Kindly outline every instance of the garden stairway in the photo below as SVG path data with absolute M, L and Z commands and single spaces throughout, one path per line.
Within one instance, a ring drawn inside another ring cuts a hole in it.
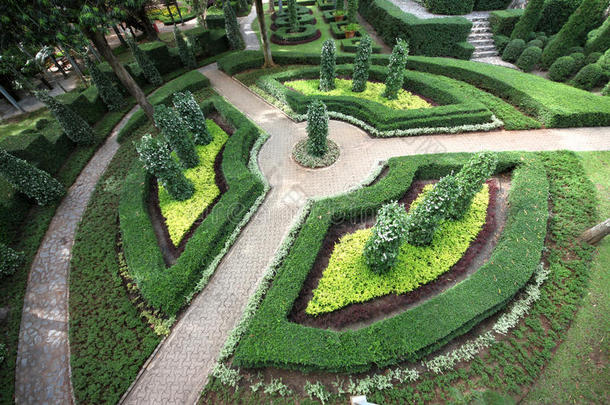
M 493 34 L 487 16 L 477 16 L 468 18 L 474 23 L 470 34 L 467 41 L 475 47 L 475 50 L 472 56 L 472 60 L 499 56 L 499 54 L 495 47 L 493 39 Z

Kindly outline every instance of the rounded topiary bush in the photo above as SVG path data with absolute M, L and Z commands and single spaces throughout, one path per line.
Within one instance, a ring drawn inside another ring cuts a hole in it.
M 543 48 L 544 44 L 542 40 L 538 39 L 534 39 L 534 40 L 529 41 L 527 45 L 528 49 L 530 47 L 537 47 L 541 49 Z
M 509 62 L 515 62 L 519 57 L 524 50 L 526 46 L 525 41 L 521 39 L 515 39 L 510 41 L 504 50 L 502 56 L 502 60 Z
M 570 55 L 574 60 L 575 62 L 573 73 L 574 73 L 580 70 L 585 64 L 586 58 L 584 54 L 582 53 L 574 53 Z
M 526 48 L 516 62 L 516 66 L 525 72 L 531 72 L 540 59 L 542 52 L 542 48 L 535 46 L 530 47 Z
M 589 64 L 596 63 L 598 62 L 602 55 L 602 53 L 600 52 L 593 52 L 587 56 L 585 60 L 585 64 Z
M 549 70 L 549 79 L 555 81 L 562 82 L 568 79 L 572 75 L 574 71 L 575 63 L 574 59 L 570 56 L 564 56 L 557 59 L 551 66 Z
M 590 90 L 596 86 L 601 80 L 603 76 L 602 68 L 598 64 L 593 64 L 585 65 L 577 74 L 574 78 L 572 82 L 573 85 L 584 90 Z
M 584 54 L 584 48 L 580 46 L 573 46 L 575 47 L 571 47 L 568 51 L 567 54 L 570 55 L 574 53 L 580 53 Z
M 548 37 L 544 35 L 540 35 L 535 38 L 543 43 L 542 49 L 543 48 L 547 45 L 549 41 Z
M 510 40 L 507 36 L 501 35 L 496 35 L 493 37 L 494 39 L 495 46 L 499 53 L 503 53 L 503 52 L 510 41 Z
M 395 263 L 399 253 L 402 242 L 404 240 L 407 222 L 407 214 L 404 208 L 396 202 L 392 202 L 383 206 L 379 209 L 376 222 L 370 237 L 365 245 L 364 252 L 364 258 L 367 265 L 371 270 L 377 273 L 384 273 L 391 269 Z

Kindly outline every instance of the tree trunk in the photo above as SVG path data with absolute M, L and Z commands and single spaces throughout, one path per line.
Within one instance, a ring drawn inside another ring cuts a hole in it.
M 199 21 L 199 22 L 204 29 L 208 29 L 207 24 L 207 16 L 208 8 L 207 4 L 208 4 L 207 0 L 204 0 L 204 4 L 203 15 L 202 21 Z
M 254 0 L 255 5 L 256 9 L 257 17 L 259 24 L 261 37 L 263 45 L 264 63 L 263 68 L 267 68 L 276 66 L 273 60 L 272 55 L 265 24 L 265 16 L 263 7 L 262 0 Z
M 88 88 L 88 84 L 82 70 L 75 59 L 74 59 L 70 53 L 70 50 L 62 44 L 58 42 L 58 47 L 62 50 L 65 55 L 75 71 L 79 77 L 79 78 L 86 88 L 87 86 Z
M 147 99 L 146 96 L 142 90 L 123 66 L 116 58 L 109 47 L 104 40 L 104 35 L 99 31 L 92 32 L 90 31 L 86 31 L 86 35 L 90 38 L 97 48 L 98 50 L 108 62 L 120 81 L 134 98 L 148 117 L 150 121 L 154 124 L 154 120 L 153 115 L 154 111 L 153 107 Z
M 115 33 L 117 36 L 120 42 L 124 47 L 128 49 L 128 46 L 125 40 L 116 25 L 113 25 L 112 28 Z
M 158 34 L 153 25 L 153 24 L 148 17 L 145 7 L 141 7 L 140 9 L 136 10 L 132 15 L 140 22 L 144 29 L 145 34 L 147 39 L 152 41 L 159 40 Z
M 579 239 L 589 244 L 595 245 L 601 241 L 606 236 L 610 233 L 610 218 L 603 222 L 587 230 L 580 235 Z
M 53 53 L 50 57 L 55 65 L 61 73 L 64 78 L 67 78 L 68 76 L 68 75 L 61 65 L 59 63 L 56 58 L 54 54 Z

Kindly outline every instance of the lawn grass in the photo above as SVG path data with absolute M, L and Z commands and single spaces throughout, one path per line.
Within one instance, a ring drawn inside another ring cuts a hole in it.
M 564 341 L 560 346 L 540 378 L 523 401 L 524 404 L 549 404 L 610 403 L 610 371 L 608 367 L 610 332 L 610 292 L 610 238 L 606 238 L 598 247 L 598 254 L 593 263 L 588 291 L 570 329 L 567 333 Z M 586 152 L 577 154 L 582 158 L 581 162 L 587 174 L 597 189 L 599 203 L 598 207 L 600 220 L 610 217 L 610 152 Z
M 52 120 L 53 118 L 47 108 L 42 108 L 32 112 L 21 114 L 17 117 L 2 121 L 0 125 L 0 140 L 1 140 L 10 136 L 16 135 L 25 130 L 30 129 L 34 129 L 37 121 L 43 119 Z

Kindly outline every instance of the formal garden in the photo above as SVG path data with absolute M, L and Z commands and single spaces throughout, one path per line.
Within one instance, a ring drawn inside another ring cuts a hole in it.
M 0 8 L 0 222 L 0 403 L 401 404 L 528 404 L 609 403 L 608 364 L 610 228 L 610 0 L 282 0 L 86 1 L 8 0 Z

